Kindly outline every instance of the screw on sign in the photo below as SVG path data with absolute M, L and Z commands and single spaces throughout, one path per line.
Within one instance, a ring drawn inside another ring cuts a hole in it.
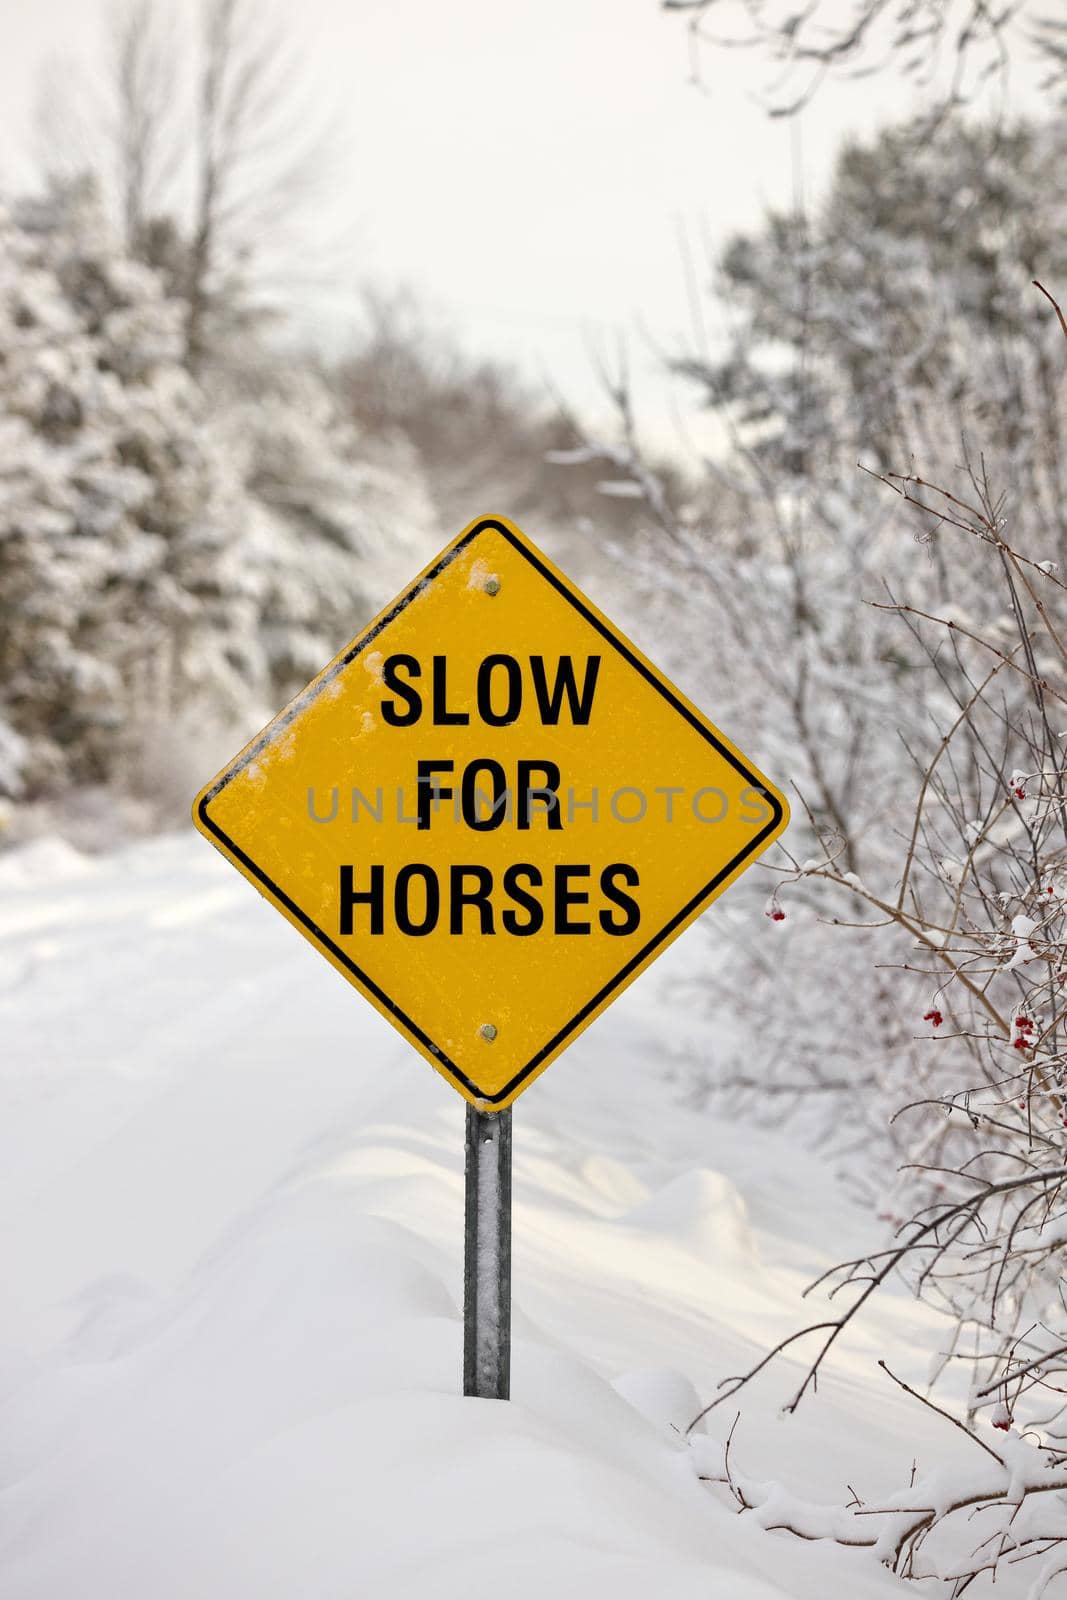
M 200 793 L 193 808 L 197 827 L 468 1101 L 464 1392 L 506 1398 L 509 1392 L 511 1104 L 533 1081 L 786 827 L 784 798 L 514 525 L 499 517 L 473 522 Z

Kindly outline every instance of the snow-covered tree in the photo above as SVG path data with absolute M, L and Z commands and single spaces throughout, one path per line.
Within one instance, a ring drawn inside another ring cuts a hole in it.
M 4 440 L 0 521 L 0 670 L 4 718 L 24 742 L 15 784 L 32 795 L 66 782 L 101 781 L 113 771 L 128 715 L 151 680 L 161 712 L 179 703 L 205 631 L 236 646 L 250 619 L 239 576 L 225 571 L 224 549 L 239 488 L 202 415 L 197 392 L 180 367 L 180 318 L 154 273 L 125 257 L 103 222 L 92 185 L 79 185 L 46 201 L 9 208 L 0 222 L 0 423 Z
M 327 388 L 312 372 L 255 346 L 239 372 L 215 373 L 209 389 L 192 379 L 183 360 L 183 310 L 154 270 L 128 257 L 107 224 L 91 183 L 79 183 L 39 201 L 11 205 L 0 216 L 0 720 L 0 787 L 11 797 L 50 794 L 69 785 L 128 780 L 131 761 L 145 744 L 158 751 L 195 721 L 250 731 L 337 649 L 432 547 L 437 535 L 418 473 L 400 441 L 369 451 L 337 416 Z
M 1012 535 L 1041 559 L 1067 557 L 1067 458 L 1060 421 L 1063 367 L 1055 322 L 1030 279 L 1067 273 L 1067 218 L 1058 127 L 1021 125 L 996 137 L 959 123 L 924 145 L 906 125 L 844 152 L 824 201 L 807 216 L 772 215 L 758 233 L 730 244 L 716 281 L 733 329 L 726 349 L 681 362 L 723 420 L 731 446 L 715 467 L 720 509 L 655 544 L 677 615 L 692 597 L 691 628 L 730 638 L 747 671 L 740 726 L 758 718 L 755 747 L 794 778 L 801 802 L 792 836 L 801 859 L 832 836 L 839 871 L 887 881 L 899 870 L 898 841 L 912 825 L 907 802 L 934 727 L 949 726 L 969 692 L 968 668 L 943 649 L 932 671 L 921 638 L 900 626 L 897 603 L 1003 630 L 1003 599 L 974 543 L 947 551 L 935 518 L 901 531 L 898 508 L 868 469 L 898 468 L 941 483 L 955 482 L 964 450 L 980 453 L 992 480 L 1011 489 Z M 911 1037 L 916 1018 L 883 968 L 886 930 L 843 931 L 857 912 L 810 885 L 781 906 L 772 930 L 791 945 L 771 958 L 753 951 L 761 1018 L 757 1061 L 733 1055 L 714 1077 L 745 1087 L 763 1104 L 792 1085 L 802 1099 L 831 1088 L 848 1120 L 885 1133 L 904 1086 L 921 1088 L 932 1066 Z M 1001 686 L 1010 715 L 1026 700 L 1021 682 Z M 964 762 L 963 792 L 974 787 L 974 771 Z

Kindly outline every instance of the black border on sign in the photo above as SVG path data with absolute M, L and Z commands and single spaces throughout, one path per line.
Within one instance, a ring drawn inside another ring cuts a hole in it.
M 249 746 L 202 797 L 197 812 L 206 830 L 338 961 L 435 1059 L 456 1082 L 484 1103 L 493 1104 L 508 1098 L 612 993 L 775 830 L 785 814 L 779 800 L 765 790 L 760 780 L 725 746 L 580 598 L 570 592 L 554 573 L 504 525 L 492 519 L 483 519 L 446 553 L 440 561 L 399 598 L 391 610 L 334 663 L 331 670 L 302 694 Z M 207 813 L 210 802 L 345 668 L 472 542 L 486 530 L 500 534 L 740 775 L 761 791 L 772 811 L 771 821 L 673 916 L 525 1065 L 503 1089 L 492 1095 L 484 1093 L 410 1017 L 218 826 Z

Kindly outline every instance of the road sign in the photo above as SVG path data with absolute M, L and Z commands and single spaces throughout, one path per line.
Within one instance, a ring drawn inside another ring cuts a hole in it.
M 203 790 L 193 808 L 197 827 L 481 1113 L 501 1111 L 779 835 L 788 819 L 784 798 L 516 527 L 501 518 L 474 522 Z

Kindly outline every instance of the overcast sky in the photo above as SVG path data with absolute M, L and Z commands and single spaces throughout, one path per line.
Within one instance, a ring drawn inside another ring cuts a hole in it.
M 659 433 L 671 430 L 672 405 L 648 342 L 675 346 L 691 326 L 678 232 L 684 228 L 698 256 L 791 195 L 798 152 L 806 186 L 815 193 L 844 132 L 869 129 L 907 109 L 905 92 L 890 77 L 825 87 L 797 125 L 768 119 L 757 98 L 768 82 L 766 65 L 740 51 L 705 56 L 703 90 L 690 86 L 684 26 L 649 0 L 293 0 L 277 0 L 301 35 L 324 102 L 338 103 L 341 181 L 329 204 L 347 241 L 349 264 L 330 297 L 307 306 L 309 322 L 346 336 L 359 278 L 412 285 L 477 349 L 509 357 L 536 381 L 544 376 L 583 405 L 598 403 L 588 347 L 624 333 L 629 341 L 643 412 Z M 50 52 L 99 57 L 102 8 L 93 0 L 1 0 L 0 100 L 3 110 L 2 178 L 7 183 L 23 176 L 39 63 Z

